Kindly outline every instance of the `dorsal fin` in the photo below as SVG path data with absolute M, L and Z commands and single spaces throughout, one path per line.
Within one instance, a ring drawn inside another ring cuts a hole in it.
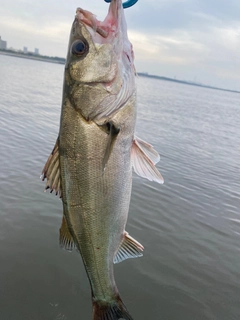
M 131 258 L 135 258 L 143 256 L 142 252 L 144 249 L 144 247 L 127 233 L 128 232 L 125 232 L 124 237 L 121 243 L 117 253 L 114 258 L 114 264 L 119 263 L 127 259 Z
M 160 160 L 160 156 L 158 154 L 153 148 L 151 145 L 138 138 L 135 137 L 134 141 L 132 146 L 131 153 L 132 162 L 134 170 L 138 175 L 151 181 L 153 181 L 157 182 L 161 184 L 164 183 L 163 177 L 162 177 L 160 173 L 155 166 L 156 163 Z
M 44 181 L 46 177 L 47 179 L 45 190 L 50 189 L 50 193 L 51 193 L 55 190 L 56 196 L 58 193 L 60 198 L 61 196 L 61 189 L 60 168 L 59 150 L 58 145 L 59 141 L 58 138 L 53 149 L 43 169 L 41 177 L 43 182 Z

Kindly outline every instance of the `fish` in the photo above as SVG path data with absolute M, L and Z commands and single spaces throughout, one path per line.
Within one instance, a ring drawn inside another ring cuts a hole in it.
M 104 21 L 99 21 L 93 13 L 78 7 L 71 29 L 65 68 L 59 133 L 54 147 L 42 171 L 42 180 L 47 180 L 45 190 L 49 189 L 61 198 L 63 207 L 62 224 L 60 230 L 60 246 L 64 249 L 71 251 L 76 248 L 81 255 L 90 284 L 92 297 L 92 320 L 100 320 L 133 319 L 121 298 L 114 277 L 114 264 L 119 263 L 127 259 L 141 257 L 144 247 L 125 230 L 128 216 L 132 185 L 132 175 L 133 169 L 140 176 L 159 183 L 163 183 L 163 179 L 155 165 L 160 159 L 159 155 L 150 144 L 135 136 L 135 130 L 137 106 L 136 97 L 136 74 L 133 49 L 127 34 L 127 27 L 121 0 L 112 0 L 109 6 L 108 13 Z

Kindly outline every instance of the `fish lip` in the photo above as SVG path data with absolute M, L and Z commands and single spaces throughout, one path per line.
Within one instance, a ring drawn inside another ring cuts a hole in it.
M 92 35 L 94 37 L 94 33 L 98 33 L 103 39 L 112 38 L 117 32 L 119 28 L 119 12 L 122 5 L 122 1 L 120 0 L 112 0 L 110 3 L 108 13 L 106 17 L 103 21 L 98 20 L 95 15 L 88 11 L 81 8 L 77 8 L 76 13 L 76 17 L 75 17 L 79 24 L 82 24 L 86 26 Z

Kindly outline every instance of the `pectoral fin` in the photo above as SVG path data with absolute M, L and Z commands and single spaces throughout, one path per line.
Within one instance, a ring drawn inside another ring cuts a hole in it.
M 105 170 L 106 166 L 113 148 L 114 143 L 119 132 L 120 132 L 120 128 L 116 127 L 114 123 L 110 121 L 104 125 L 106 131 L 108 135 L 108 140 L 104 156 L 103 163 L 103 171 Z
M 159 154 L 155 151 L 151 145 L 138 138 L 135 137 L 134 141 L 132 146 L 131 153 L 132 162 L 134 170 L 138 175 L 151 181 L 153 181 L 157 182 L 161 184 L 164 182 L 163 178 L 160 173 L 155 166 L 155 165 L 160 159 L 160 158 Z
M 118 251 L 115 257 L 113 262 L 116 264 L 117 263 L 119 263 L 127 259 L 131 258 L 135 258 L 143 256 L 142 252 L 144 249 L 144 247 L 127 233 L 126 231 L 123 239 L 121 243 Z
M 55 190 L 56 196 L 58 193 L 60 198 L 61 196 L 61 190 L 60 169 L 60 162 L 59 155 L 58 142 L 58 138 L 56 142 L 56 143 L 46 163 L 42 172 L 42 177 L 41 175 L 42 181 L 44 181 L 46 177 L 47 179 L 45 190 L 50 189 L 50 193 L 51 193 Z
M 68 251 L 72 251 L 75 247 L 76 248 L 74 241 L 69 231 L 65 217 L 63 216 L 62 220 L 62 224 L 60 230 L 59 229 L 60 234 L 59 237 L 59 241 L 60 247 Z

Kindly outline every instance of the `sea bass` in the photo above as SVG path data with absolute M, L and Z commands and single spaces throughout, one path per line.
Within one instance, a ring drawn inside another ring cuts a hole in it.
M 134 136 L 134 132 L 136 117 L 136 96 L 134 59 L 132 46 L 128 39 L 125 18 L 121 0 L 112 0 L 110 5 L 108 14 L 103 22 L 98 21 L 94 15 L 88 11 L 78 8 L 76 12 L 76 16 L 71 29 L 68 53 L 66 61 L 59 135 L 55 145 L 44 167 L 42 179 L 47 178 L 46 188 L 56 192 L 62 198 L 63 208 L 63 217 L 60 232 L 60 245 L 69 251 L 75 247 L 80 253 L 91 285 L 93 308 L 93 320 L 101 320 L 132 319 L 121 299 L 114 278 L 113 263 L 117 263 L 129 258 L 142 257 L 143 246 L 125 231 L 129 208 L 132 183 L 132 167 L 138 175 L 163 184 L 162 177 L 154 165 L 159 161 L 159 155 L 149 144 Z

